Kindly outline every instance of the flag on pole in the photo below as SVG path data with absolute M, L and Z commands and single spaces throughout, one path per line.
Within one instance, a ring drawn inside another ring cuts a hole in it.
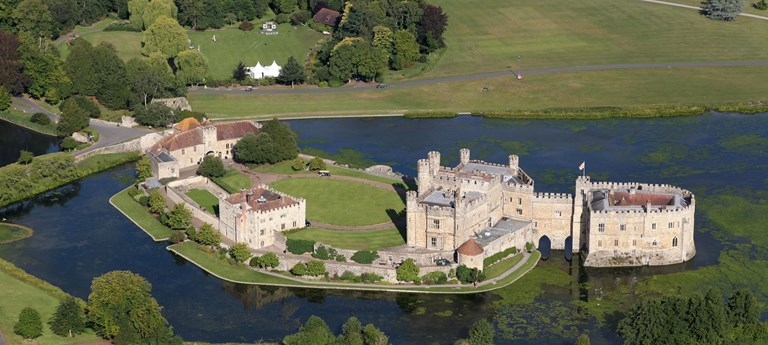
M 585 169 L 585 161 L 583 162 L 579 165 L 579 170 L 582 171 Z

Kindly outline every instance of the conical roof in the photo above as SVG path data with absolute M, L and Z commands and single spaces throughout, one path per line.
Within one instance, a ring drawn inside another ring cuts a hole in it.
M 471 238 L 465 242 L 457 248 L 458 253 L 463 255 L 470 256 L 474 256 L 482 254 L 484 251 L 482 247 L 472 238 Z

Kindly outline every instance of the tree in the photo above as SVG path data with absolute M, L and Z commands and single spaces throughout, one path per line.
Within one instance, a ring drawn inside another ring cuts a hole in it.
M 47 102 L 53 104 L 58 103 L 60 99 L 69 97 L 72 92 L 72 81 L 66 72 L 54 42 L 49 40 L 43 40 L 33 37 L 27 33 L 20 33 L 20 42 L 19 51 L 21 54 L 21 61 L 24 66 L 25 82 L 27 86 L 27 91 L 32 97 L 37 98 L 45 97 Z
M 372 43 L 373 47 L 379 50 L 386 56 L 388 62 L 391 54 L 392 54 L 394 47 L 394 41 L 393 34 L 392 30 L 388 27 L 384 26 L 375 26 L 373 29 L 374 35 Z
M 4 94 L 8 92 L 12 94 L 18 94 L 22 93 L 29 82 L 29 79 L 22 71 L 24 67 L 21 60 L 21 56 L 19 49 L 21 43 L 17 37 L 9 33 L 6 33 L 0 30 L 0 88 L 4 88 L 0 93 L 0 98 Z M 0 111 L 4 110 L 2 107 L 2 100 L 0 100 Z
M 744 6 L 744 0 L 706 0 L 703 4 L 701 11 L 706 16 L 711 19 L 717 20 L 730 21 L 734 20 L 741 12 Z
M 168 225 L 171 229 L 178 230 L 183 230 L 188 228 L 191 224 L 192 212 L 188 209 L 181 203 L 175 205 L 168 214 Z
M 306 165 L 305 161 L 302 158 L 298 157 L 293 161 L 293 162 L 291 166 L 292 170 L 296 171 L 300 171 L 305 169 Z
M 164 198 L 158 189 L 152 189 L 149 193 L 149 202 L 148 200 L 149 210 L 153 213 L 160 214 L 164 211 L 166 206 L 166 202 Z
M 101 116 L 101 112 L 97 105 L 87 98 L 82 96 L 74 96 L 62 102 L 59 108 L 63 112 L 81 112 L 85 116 L 89 118 L 97 118 Z
M 419 47 L 413 34 L 406 30 L 399 30 L 394 33 L 393 41 L 394 39 L 394 47 L 392 56 L 390 62 L 391 67 L 396 70 L 400 70 L 410 66 L 419 56 Z
M 494 331 L 493 326 L 485 319 L 481 319 L 474 323 L 469 332 L 469 337 L 468 341 L 470 345 L 493 345 Z
M 583 334 L 579 336 L 575 344 L 576 345 L 590 345 L 590 339 L 588 335 L 587 334 Z
M 362 333 L 365 340 L 365 345 L 389 345 L 388 337 L 379 329 L 372 324 L 367 324 L 363 329 Z
M 17 31 L 30 33 L 34 38 L 51 38 L 57 35 L 56 25 L 50 12 L 48 7 L 43 0 L 23 0 L 17 5 L 12 14 L 13 22 Z
M 301 327 L 298 333 L 286 336 L 282 341 L 284 345 L 305 345 L 309 344 L 316 345 L 331 345 L 335 344 L 335 337 L 330 331 L 327 324 L 320 318 L 316 316 L 310 316 L 306 323 Z
M 316 276 L 322 275 L 326 273 L 327 273 L 324 262 L 316 260 L 311 260 L 306 263 L 306 273 L 307 275 Z
M 364 342 L 362 334 L 362 326 L 361 322 L 357 318 L 353 316 L 348 319 L 342 326 L 342 333 L 339 337 L 339 342 L 337 342 L 341 344 L 354 345 L 364 345 Z
M 91 292 L 88 297 L 87 318 L 98 335 L 106 339 L 132 340 L 136 342 L 143 339 L 157 338 L 169 338 L 173 335 L 160 311 L 160 307 L 156 300 L 151 296 L 151 284 L 142 277 L 129 271 L 112 271 L 94 279 L 91 285 Z
M 209 155 L 204 157 L 202 162 L 198 168 L 197 173 L 201 175 L 209 178 L 214 177 L 220 177 L 224 175 L 226 171 L 222 162 L 221 158 Z
M 760 311 L 754 296 L 751 291 L 745 289 L 741 289 L 734 292 L 729 298 L 727 307 L 728 311 L 728 319 L 732 325 L 741 324 L 753 324 L 758 322 Z
M 246 261 L 252 255 L 246 243 L 240 242 L 232 246 L 229 251 L 229 255 L 238 263 L 242 263 Z
M 174 96 L 180 96 L 186 88 L 181 84 L 176 81 L 165 59 L 160 53 L 150 55 L 149 61 L 135 58 L 129 61 L 126 65 L 127 73 L 133 96 L 131 100 L 131 108 L 136 109 L 141 105 L 145 106 L 149 105 L 152 99 L 161 97 Z
M 276 150 L 275 145 L 270 135 L 264 132 L 262 132 L 255 135 L 248 133 L 234 145 L 233 149 L 236 160 L 243 162 L 261 164 L 277 162 L 276 157 Z
M 81 130 L 87 127 L 89 123 L 89 111 L 78 105 L 76 100 L 73 100 L 72 103 L 62 104 L 62 112 L 57 127 L 57 133 L 59 137 L 65 137 L 69 136 L 73 133 Z
M 6 91 L 6 90 L 1 84 L 0 86 L 0 111 L 4 111 L 9 108 L 12 102 L 12 98 L 10 93 Z
M 414 281 L 412 282 L 418 281 L 419 277 L 419 267 L 415 264 L 414 259 L 408 258 L 397 268 L 396 272 L 396 276 L 398 281 Z
M 98 81 L 98 86 L 95 95 L 102 104 L 111 109 L 124 109 L 128 106 L 130 95 L 130 91 L 128 83 L 128 78 L 124 62 L 118 56 L 114 47 L 110 43 L 102 42 L 93 51 L 93 59 L 90 66 L 95 74 Z
M 137 177 L 139 181 L 144 181 L 148 178 L 153 176 L 152 170 L 151 163 L 149 159 L 145 154 L 136 162 L 136 171 Z
M 91 43 L 84 39 L 78 39 L 73 42 L 71 50 L 64 64 L 64 69 L 72 82 L 73 90 L 78 94 L 90 96 L 95 96 L 99 87 L 99 77 L 95 72 L 93 65 L 95 58 L 95 50 Z
M 306 77 L 303 67 L 299 65 L 293 56 L 291 56 L 281 70 L 280 73 L 276 79 L 278 83 L 283 84 L 289 84 L 293 87 L 295 83 L 302 83 L 305 81 Z
M 280 261 L 277 255 L 273 253 L 267 253 L 257 258 L 257 263 L 259 267 L 264 268 L 274 268 L 278 266 Z
M 159 52 L 166 58 L 171 58 L 176 56 L 180 52 L 188 49 L 188 38 L 185 30 L 176 20 L 161 14 L 152 25 L 147 28 L 143 35 L 144 48 L 143 53 L 148 56 L 152 53 Z
M 132 24 L 141 29 L 145 29 L 144 22 L 143 14 L 145 10 L 149 3 L 149 0 L 129 0 L 127 3 L 127 9 L 129 13 L 129 18 Z
M 178 10 L 173 0 L 152 0 L 144 6 L 142 13 L 142 19 L 144 28 L 149 28 L 156 22 L 159 17 L 164 16 L 171 18 L 177 18 Z
M 322 158 L 318 157 L 314 157 L 309 163 L 309 170 L 314 171 L 327 169 L 326 163 L 325 162 Z
M 274 144 L 275 154 L 274 159 L 271 163 L 297 158 L 298 152 L 298 147 L 296 141 L 296 135 L 288 126 L 281 123 L 275 117 L 273 119 L 264 123 L 261 129 L 262 132 L 268 134 Z
M 152 103 L 145 106 L 142 105 L 138 106 L 134 112 L 134 117 L 137 122 L 143 125 L 158 127 L 166 127 L 171 125 L 175 119 L 172 109 L 161 103 Z
M 18 322 L 14 326 L 14 333 L 26 339 L 34 339 L 42 335 L 42 327 L 43 327 L 40 315 L 38 311 L 30 307 L 24 307 L 19 314 Z
M 247 70 L 245 66 L 241 60 L 236 66 L 232 73 L 233 73 L 233 79 L 237 80 L 238 81 L 243 81 L 248 75 Z
M 418 41 L 421 45 L 426 47 L 428 52 L 431 52 L 437 49 L 445 46 L 443 38 L 443 34 L 447 25 L 447 21 L 448 17 L 440 6 L 431 5 L 426 3 L 422 3 L 421 8 L 423 13 L 417 27 L 418 35 Z
M 216 248 L 220 245 L 221 241 L 221 234 L 213 229 L 211 224 L 206 223 L 201 226 L 200 231 L 196 235 L 196 241 L 201 244 L 212 248 Z
M 34 156 L 32 152 L 24 150 L 21 150 L 20 153 L 19 157 L 17 160 L 18 164 L 26 165 L 30 164 L 33 160 Z
M 204 82 L 207 75 L 209 66 L 207 58 L 200 52 L 196 50 L 183 50 L 176 56 L 175 63 L 177 68 L 176 73 L 176 77 L 178 80 L 186 85 L 196 84 Z
M 51 318 L 48 322 L 50 328 L 53 333 L 63 337 L 73 337 L 73 336 L 84 332 L 86 327 L 84 310 L 73 297 L 67 297 L 57 306 L 56 310 Z

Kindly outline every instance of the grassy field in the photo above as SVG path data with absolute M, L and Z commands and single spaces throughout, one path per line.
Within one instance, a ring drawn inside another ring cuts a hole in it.
M 151 236 L 156 241 L 162 241 L 167 240 L 173 232 L 165 226 L 146 209 L 137 202 L 128 194 L 128 190 L 127 189 L 118 193 L 110 199 L 110 202 L 119 210 Z
M 293 27 L 288 24 L 282 24 L 278 26 L 279 35 L 261 35 L 258 29 L 247 32 L 239 30 L 227 30 L 211 32 L 188 32 L 189 37 L 195 46 L 201 46 L 201 52 L 209 59 L 209 75 L 215 79 L 229 79 L 232 75 L 232 71 L 238 62 L 242 62 L 247 66 L 255 66 L 258 61 L 265 66 L 269 65 L 274 61 L 283 66 L 289 57 L 294 56 L 301 64 L 305 59 L 308 52 L 323 35 L 303 26 Z M 212 41 L 212 35 L 216 35 L 216 42 Z
M 6 111 L 0 112 L 0 119 L 31 129 L 37 132 L 54 136 L 56 135 L 56 124 L 52 122 L 48 125 L 44 126 L 30 121 L 32 114 L 30 113 L 25 113 L 9 107 Z
M 213 178 L 212 177 L 212 181 L 224 189 L 229 193 L 236 193 L 243 189 L 247 189 L 251 188 L 251 183 L 250 178 L 242 174 L 238 171 L 234 169 L 229 169 L 223 177 Z
M 768 94 L 768 84 L 764 83 L 763 76 L 768 74 L 768 67 L 709 67 L 705 68 L 680 68 L 597 71 L 532 75 L 521 81 L 505 78 L 449 82 L 398 89 L 373 90 L 350 93 L 283 95 L 214 95 L 190 94 L 189 98 L 193 108 L 207 113 L 214 118 L 254 116 L 272 117 L 277 114 L 287 116 L 375 114 L 400 113 L 417 110 L 468 112 L 523 110 L 557 107 L 635 106 L 644 105 L 691 104 L 706 104 L 761 100 L 765 100 Z M 482 87 L 487 87 L 490 91 L 482 93 Z
M 99 32 L 92 32 L 81 35 L 81 38 L 86 39 L 95 46 L 102 42 L 108 42 L 114 45 L 118 56 L 125 61 L 127 61 L 133 58 L 141 58 L 142 36 L 142 32 L 125 32 L 115 31 L 107 32 L 101 31 Z M 70 49 L 70 46 L 65 42 L 58 46 L 61 53 L 62 59 L 66 59 Z
M 396 193 L 360 183 L 326 179 L 286 179 L 270 184 L 272 188 L 291 195 L 307 199 L 307 218 L 314 221 L 330 224 L 349 226 L 359 226 L 383 223 L 392 220 L 388 212 L 400 212 L 405 206 L 403 201 Z
M 209 213 L 214 215 L 218 215 L 218 208 L 219 200 L 212 194 L 209 191 L 201 189 L 191 189 L 185 194 L 201 206 Z
M 760 0 L 750 0 L 745 2 L 745 4 L 741 12 L 751 14 L 768 17 L 768 10 L 759 10 L 753 7 L 752 4 L 756 3 Z M 667 2 L 682 4 L 692 6 L 701 7 L 702 1 L 698 0 L 664 0 Z M 754 19 L 742 17 L 739 17 L 735 20 L 739 21 L 744 20 L 754 20 Z
M 286 237 L 292 239 L 302 239 L 316 241 L 337 248 L 361 250 L 376 250 L 405 244 L 403 237 L 397 228 L 393 228 L 381 230 L 353 232 L 354 231 L 339 231 L 324 229 L 312 228 L 308 228 L 286 234 Z
M 8 243 L 32 236 L 32 230 L 26 227 L 8 223 L 0 223 L 0 244 Z
M 512 257 L 503 260 L 492 265 L 485 270 L 486 280 L 491 279 L 497 277 L 511 268 L 515 265 L 522 260 L 523 256 L 519 254 Z
M 571 2 L 551 0 L 532 1 L 516 0 L 489 0 L 480 5 L 460 0 L 435 0 L 449 16 L 449 23 L 445 35 L 447 49 L 442 59 L 432 71 L 422 78 L 514 69 L 518 69 L 517 56 L 521 56 L 522 69 L 554 66 L 679 61 L 763 60 L 768 59 L 768 47 L 764 44 L 768 26 L 768 21 L 741 17 L 736 22 L 722 22 L 710 20 L 693 10 L 637 1 L 592 0 Z
M 100 339 L 91 332 L 74 338 L 60 337 L 52 333 L 46 323 L 59 303 L 59 299 L 40 287 L 28 283 L 8 274 L 5 270 L 0 270 L 0 317 L 0 329 L 6 338 L 8 345 L 57 345 L 80 344 Z M 13 326 L 18 319 L 19 312 L 26 307 L 31 307 L 40 312 L 44 324 L 42 336 L 32 341 L 26 341 L 13 333 Z
M 337 175 L 346 176 L 365 179 L 390 184 L 402 184 L 402 181 L 398 179 L 392 179 L 366 173 L 361 171 L 335 166 L 328 166 L 327 169 L 333 175 Z M 291 168 L 292 161 L 285 161 L 274 164 L 270 164 L 251 167 L 252 170 L 262 173 L 283 174 L 293 174 L 297 175 L 301 174 L 310 175 L 316 175 L 316 172 L 302 171 L 296 171 Z
M 124 163 L 137 160 L 141 157 L 139 151 L 132 151 L 130 152 L 116 153 L 106 154 L 102 154 L 90 157 L 78 163 L 77 164 L 78 169 L 88 173 L 92 173 L 104 170 L 115 166 Z

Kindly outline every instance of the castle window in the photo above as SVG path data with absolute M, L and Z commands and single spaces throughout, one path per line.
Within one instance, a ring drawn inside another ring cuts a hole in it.
M 618 246 L 619 244 L 619 240 L 615 239 L 617 240 L 614 240 L 614 246 Z
M 260 247 L 264 247 L 264 241 L 260 241 Z
M 439 248 L 439 246 L 440 242 L 438 237 L 430 237 L 430 244 L 431 248 Z
M 673 247 L 677 247 L 678 243 L 678 241 L 677 237 L 674 237 L 672 241 L 672 245 Z
M 534 229 L 535 228 L 539 227 L 537 226 L 537 222 L 534 222 L 533 225 Z
M 635 239 L 633 239 L 632 244 L 634 246 L 638 245 L 637 244 L 637 240 Z
M 598 243 L 598 247 L 601 247 L 602 245 L 602 240 L 599 240 Z
M 656 223 L 652 223 L 652 229 L 655 230 L 656 228 Z
M 193 158 L 190 157 L 190 164 L 194 163 L 193 162 Z
M 605 230 L 605 224 L 603 223 L 599 223 L 598 226 L 598 231 L 600 232 L 604 232 Z
M 657 245 L 657 241 L 655 239 L 652 243 L 653 246 L 656 246 Z
M 284 230 L 285 228 L 285 223 L 282 223 L 281 226 L 281 230 Z
M 519 198 L 517 199 L 518 205 L 522 205 L 522 198 Z
M 559 217 L 563 216 L 562 215 L 562 211 L 555 211 L 555 215 Z
M 668 228 L 674 228 L 674 222 L 669 222 L 668 224 Z
M 523 210 L 519 208 L 517 209 L 516 210 L 517 215 L 521 215 L 523 214 Z
M 196 152 L 196 146 L 193 146 L 193 152 Z
M 625 231 L 626 229 L 626 225 L 624 224 L 620 224 L 620 229 L 621 231 Z
M 430 223 L 430 228 L 437 229 L 441 228 L 440 227 L 440 220 L 438 219 L 432 219 L 432 221 Z
M 293 221 L 293 228 L 296 228 L 297 224 L 297 222 L 295 221 Z
M 182 155 L 186 154 L 185 153 L 185 149 L 182 149 Z
M 260 235 L 263 235 L 261 236 L 265 235 L 265 230 L 263 229 L 260 230 Z

